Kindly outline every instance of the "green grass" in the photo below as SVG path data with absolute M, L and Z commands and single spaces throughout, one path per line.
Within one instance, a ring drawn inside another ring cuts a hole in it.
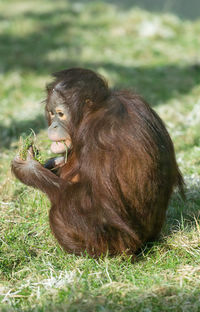
M 14 0 L 1 0 L 0 5 L 0 112 L 0 211 L 1 215 L 0 232 L 0 311 L 46 311 L 50 312 L 61 311 L 132 311 L 137 312 L 184 311 L 200 311 L 200 148 L 200 21 L 183 21 L 172 15 L 158 15 L 134 8 L 126 10 L 104 2 L 86 1 Z M 38 191 L 27 187 L 14 179 L 10 172 L 10 162 L 17 152 L 19 137 L 24 133 L 30 133 L 30 127 L 36 133 L 38 144 L 47 155 L 50 143 L 47 139 L 42 100 L 45 98 L 45 85 L 50 79 L 50 73 L 72 66 L 81 66 L 93 69 L 104 75 L 114 88 L 128 88 L 140 93 L 149 101 L 165 122 L 174 142 L 178 161 L 185 178 L 187 199 L 184 203 L 176 192 L 171 200 L 166 222 L 159 241 L 151 245 L 145 246 L 134 264 L 130 259 L 108 258 L 96 260 L 67 254 L 60 248 L 50 232 L 48 220 L 49 203 L 46 197 Z

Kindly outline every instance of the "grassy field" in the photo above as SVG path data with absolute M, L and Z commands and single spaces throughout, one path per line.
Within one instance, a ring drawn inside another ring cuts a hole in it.
M 72 311 L 99 312 L 118 311 L 151 312 L 169 311 L 200 312 L 200 133 L 200 21 L 183 21 L 172 15 L 159 15 L 133 8 L 121 10 L 116 6 L 102 2 L 88 1 L 14 0 L 1 0 L 0 5 L 0 191 L 0 301 L 0 311 L 32 311 L 39 312 Z M 39 145 L 47 155 L 50 143 L 46 137 L 46 124 L 44 118 L 42 101 L 45 97 L 45 84 L 50 81 L 50 73 L 73 66 L 81 66 L 93 69 L 104 75 L 109 81 L 112 87 L 132 89 L 142 94 L 148 100 L 165 122 L 174 142 L 178 161 L 185 178 L 187 199 L 184 203 L 179 195 L 175 193 L 170 203 L 166 223 L 159 241 L 152 245 L 145 246 L 134 265 L 129 258 L 123 261 L 120 257 L 95 260 L 66 254 L 58 245 L 50 232 L 48 220 L 49 203 L 46 197 L 38 191 L 27 187 L 14 179 L 10 172 L 10 162 L 16 154 L 20 135 L 32 128 L 37 135 Z

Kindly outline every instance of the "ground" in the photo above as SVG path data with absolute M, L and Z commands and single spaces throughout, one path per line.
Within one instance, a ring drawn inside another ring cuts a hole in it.
M 200 20 L 193 21 L 183 20 L 171 14 L 150 13 L 134 7 L 123 8 L 108 2 L 85 1 L 15 0 L 1 0 L 0 5 L 0 109 L 0 212 L 1 216 L 0 235 L 0 311 L 46 311 L 50 312 L 57 311 L 141 311 L 145 312 L 176 311 L 200 311 L 200 162 Z M 167 219 L 159 240 L 155 243 L 144 247 L 134 264 L 129 257 L 104 258 L 96 260 L 67 254 L 60 248 L 50 232 L 48 220 L 49 203 L 46 197 L 38 191 L 24 186 L 11 175 L 10 162 L 17 152 L 19 137 L 31 128 L 35 131 L 39 146 L 47 155 L 50 143 L 46 136 L 46 124 L 44 117 L 45 84 L 50 81 L 50 73 L 74 66 L 81 66 L 95 70 L 106 77 L 113 88 L 127 88 L 139 93 L 147 100 L 163 119 L 174 142 L 178 163 L 185 179 L 187 200 L 184 202 L 176 191 L 171 200 L 167 215 Z

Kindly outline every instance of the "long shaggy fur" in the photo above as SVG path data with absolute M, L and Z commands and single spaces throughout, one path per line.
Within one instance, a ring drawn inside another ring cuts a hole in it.
M 72 69 L 56 74 L 56 80 L 48 91 L 50 96 L 52 88 L 62 81 L 62 96 L 70 110 L 71 120 L 69 128 L 73 148 L 68 158 L 68 162 L 61 170 L 60 175 L 66 181 L 70 181 L 77 173 L 79 177 L 79 182 L 72 184 L 66 182 L 60 202 L 53 205 L 50 214 L 50 221 L 51 227 L 60 244 L 69 252 L 81 253 L 85 250 L 92 255 L 99 255 L 103 253 L 117 254 L 125 252 L 133 254 L 145 242 L 156 238 L 160 231 L 165 218 L 165 214 L 173 188 L 177 186 L 182 190 L 183 181 L 176 162 L 173 145 L 169 135 L 163 123 L 159 117 L 141 97 L 130 92 L 124 91 L 111 91 L 104 80 L 91 71 L 79 69 Z M 76 163 L 75 169 L 72 162 Z

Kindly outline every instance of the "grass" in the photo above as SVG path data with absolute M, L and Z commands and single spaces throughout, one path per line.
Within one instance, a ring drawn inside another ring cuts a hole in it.
M 13 0 L 1 0 L 0 5 L 0 92 L 1 96 L 0 133 L 0 211 L 1 215 L 0 236 L 0 311 L 33 311 L 37 312 L 72 311 L 138 311 L 147 312 L 174 311 L 179 312 L 200 311 L 200 148 L 200 61 L 199 57 L 200 43 L 200 20 L 194 21 L 181 20 L 175 16 L 167 14 L 161 15 L 140 10 L 134 7 L 127 10 L 105 2 L 87 1 Z M 97 70 L 108 79 L 112 87 L 132 89 L 140 93 L 149 101 L 165 122 L 174 142 L 178 161 L 185 178 L 187 199 L 184 203 L 176 192 L 172 198 L 168 211 L 166 223 L 158 242 L 144 247 L 134 265 L 129 258 L 125 259 L 119 257 L 95 260 L 88 257 L 78 257 L 64 253 L 58 245 L 50 232 L 48 220 L 49 203 L 46 197 L 38 191 L 27 187 L 14 179 L 10 172 L 10 162 L 17 152 L 19 137 L 33 129 L 36 134 L 39 147 L 48 154 L 50 143 L 47 139 L 42 100 L 45 96 L 45 85 L 50 79 L 50 73 L 72 66 L 81 66 Z

